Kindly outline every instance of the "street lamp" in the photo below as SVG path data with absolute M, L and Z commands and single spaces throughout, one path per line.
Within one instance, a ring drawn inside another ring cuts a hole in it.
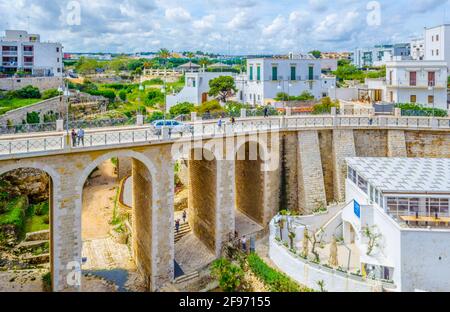
M 433 108 L 432 113 L 432 118 L 436 117 L 435 116 L 435 95 L 433 83 L 430 83 L 429 88 L 428 86 L 428 91 L 432 92 L 433 96 L 432 94 L 432 102 L 433 100 L 432 105 Z

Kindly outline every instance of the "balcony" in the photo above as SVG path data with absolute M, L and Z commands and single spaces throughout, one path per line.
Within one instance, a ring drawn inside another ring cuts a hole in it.
M 2 66 L 5 67 L 17 67 L 18 65 L 18 63 L 16 62 L 2 62 Z
M 412 81 L 406 79 L 404 80 L 387 80 L 385 84 L 389 87 L 396 88 L 408 88 L 419 89 L 421 88 L 425 89 L 430 87 L 439 88 L 447 88 L 447 80 L 442 80 L 430 81 L 426 79 L 424 79 Z
M 23 51 L 23 56 L 33 56 L 34 54 L 34 52 L 32 51 Z
M 24 67 L 31 67 L 35 64 L 32 62 L 24 62 L 23 65 L 24 63 Z
M 3 50 L 2 53 L 3 56 L 16 56 L 18 55 L 18 51 L 17 50 L 13 51 L 7 50 Z

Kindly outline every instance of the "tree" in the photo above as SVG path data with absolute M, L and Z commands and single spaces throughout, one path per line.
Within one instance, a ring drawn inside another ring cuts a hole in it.
M 201 67 L 205 66 L 205 67 L 209 65 L 210 64 L 210 60 L 208 58 L 204 57 L 203 57 L 201 58 L 200 58 L 198 62 L 200 66 L 203 66 Z
M 191 113 L 194 109 L 194 104 L 186 102 L 185 102 L 178 104 L 170 108 L 170 113 L 172 116 L 187 115 Z
M 376 232 L 376 226 L 371 227 L 373 228 L 367 226 L 363 228 L 363 234 L 367 239 L 368 237 L 367 249 L 366 256 L 370 256 L 374 250 L 374 248 L 379 246 L 378 242 L 382 235 L 381 234 Z
M 185 56 L 190 60 L 195 57 L 195 54 L 192 52 L 186 52 Z
M 158 57 L 164 60 L 166 60 L 170 58 L 171 56 L 171 54 L 169 50 L 164 48 L 160 49 L 157 53 Z
M 244 272 L 242 268 L 226 259 L 222 258 L 213 262 L 211 272 L 212 276 L 218 279 L 219 283 L 219 287 L 226 292 L 235 292 L 240 290 L 244 285 L 243 281 L 244 277 Z
M 309 52 L 311 54 L 317 59 L 321 58 L 321 51 L 317 50 L 314 50 Z
M 221 102 L 226 102 L 228 98 L 232 96 L 237 90 L 235 86 L 235 82 L 233 77 L 227 76 L 221 76 L 219 77 L 214 79 L 209 82 L 210 89 L 209 94 L 211 96 L 215 97 Z
M 14 91 L 14 95 L 19 98 L 26 99 L 33 98 L 37 99 L 41 98 L 41 94 L 38 88 L 30 85 L 27 86 L 21 89 Z

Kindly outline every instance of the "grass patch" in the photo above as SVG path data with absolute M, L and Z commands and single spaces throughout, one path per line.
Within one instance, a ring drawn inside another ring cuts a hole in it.
M 12 99 L 0 99 L 0 115 L 2 115 L 9 111 L 19 108 L 37 103 L 43 100 L 41 99 L 24 99 L 14 98 Z
M 283 273 L 276 270 L 267 265 L 257 254 L 252 253 L 252 254 L 248 256 L 247 261 L 248 264 L 253 273 L 261 279 L 268 287 L 272 292 L 312 292 L 312 290 L 306 287 L 300 285 L 294 281 L 289 277 Z
M 30 205 L 28 209 L 27 209 L 25 225 L 25 232 L 27 233 L 40 231 L 49 229 L 49 206 L 48 202 L 44 202 L 34 205 Z
M 28 204 L 28 200 L 26 196 L 20 196 L 13 199 L 6 205 L 5 212 L 0 215 L 0 226 L 7 225 L 13 225 L 18 232 L 22 232 L 24 228 L 25 212 Z

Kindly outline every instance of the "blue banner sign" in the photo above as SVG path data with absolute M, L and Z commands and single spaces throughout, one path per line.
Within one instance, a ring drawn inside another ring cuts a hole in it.
M 357 217 L 360 218 L 360 205 L 355 199 L 354 201 L 354 212 Z

